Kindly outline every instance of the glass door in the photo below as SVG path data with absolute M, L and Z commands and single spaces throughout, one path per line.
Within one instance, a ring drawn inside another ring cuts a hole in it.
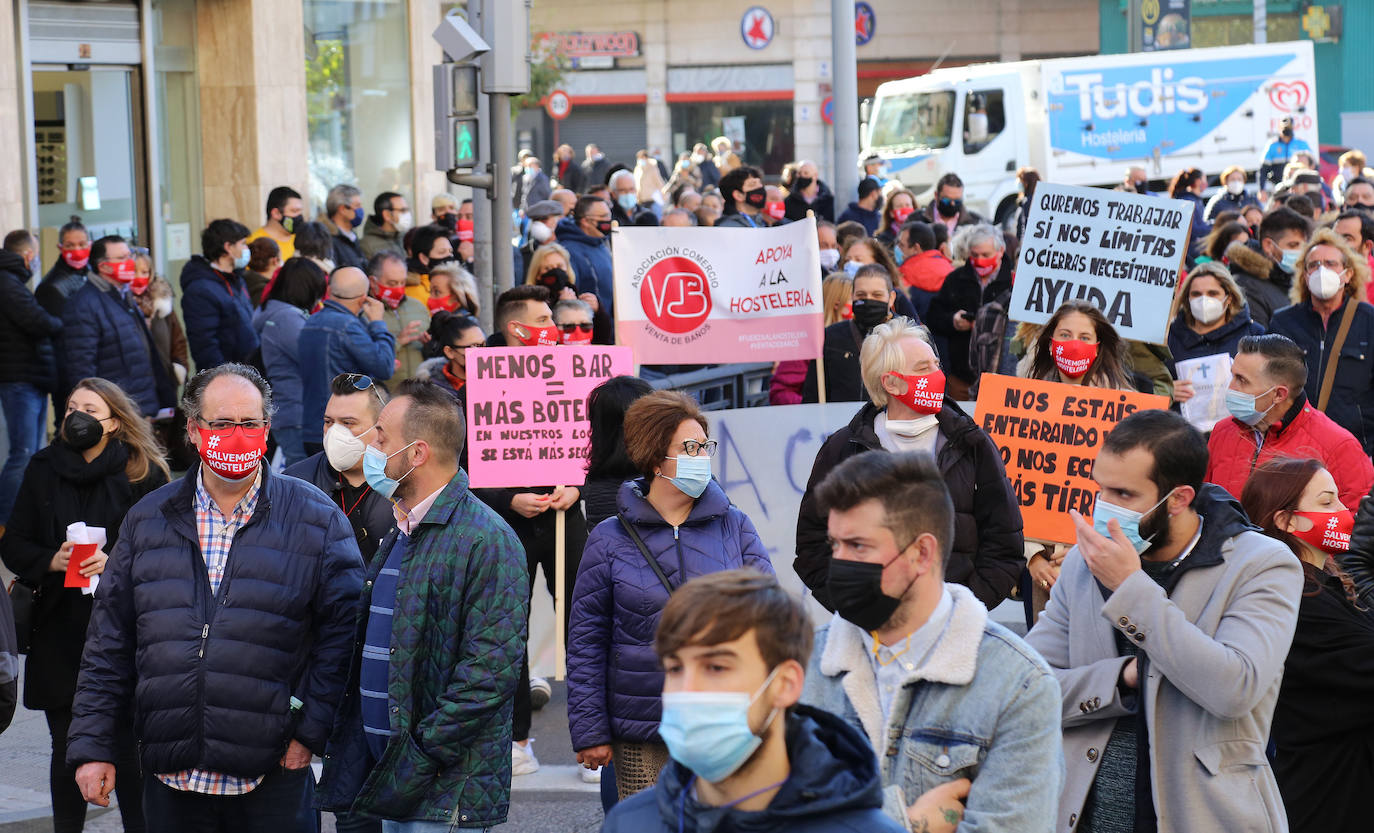
M 76 71 L 63 67 L 50 69 L 35 65 L 33 75 L 34 143 L 37 161 L 38 222 L 43 252 L 56 250 L 58 229 L 73 217 L 79 217 L 95 239 L 113 233 L 134 240 L 142 240 L 147 208 L 142 198 L 144 190 L 142 114 L 138 67 L 93 66 Z

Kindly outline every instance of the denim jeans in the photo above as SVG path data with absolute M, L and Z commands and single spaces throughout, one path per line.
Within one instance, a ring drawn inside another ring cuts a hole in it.
M 382 822 L 382 833 L 448 833 L 462 829 L 457 827 L 457 822 L 441 822 L 414 820 L 406 821 L 397 821 L 386 820 Z M 492 828 L 482 828 L 480 833 L 488 833 Z
M 0 403 L 7 427 L 8 455 L 0 472 L 0 525 L 7 523 L 22 482 L 23 475 L 31 456 L 42 447 L 45 436 L 45 416 L 47 395 L 32 385 L 20 382 L 0 383 Z
M 290 466 L 305 459 L 309 456 L 305 451 L 303 444 L 303 429 L 299 426 L 281 426 L 273 425 L 271 431 L 283 454 L 284 466 Z

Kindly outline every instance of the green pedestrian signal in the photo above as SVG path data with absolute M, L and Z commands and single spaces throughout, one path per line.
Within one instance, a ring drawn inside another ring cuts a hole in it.
M 454 157 L 451 167 L 458 168 L 473 168 L 479 164 L 479 143 L 476 119 L 454 118 L 453 123 L 453 145 Z

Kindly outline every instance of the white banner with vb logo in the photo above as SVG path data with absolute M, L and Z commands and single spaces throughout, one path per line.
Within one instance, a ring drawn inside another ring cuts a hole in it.
M 818 245 L 813 218 L 770 228 L 623 227 L 614 232 L 613 247 L 618 344 L 632 346 L 637 363 L 649 364 L 758 362 L 817 358 L 821 354 L 823 310 Z

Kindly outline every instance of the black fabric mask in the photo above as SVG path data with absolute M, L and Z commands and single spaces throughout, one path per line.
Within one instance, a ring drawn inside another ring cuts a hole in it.
M 286 233 L 293 235 L 298 231 L 303 220 L 303 216 L 283 216 L 280 222 Z
M 797 177 L 794 181 L 793 190 L 799 191 L 807 189 L 813 184 L 814 180 L 808 177 Z
M 745 199 L 748 205 L 757 208 L 762 208 L 766 202 L 766 187 L 761 187 L 751 190 L 745 193 Z
M 886 302 L 873 299 L 855 299 L 851 305 L 854 322 L 861 332 L 866 335 L 877 326 L 887 321 L 890 314 L 890 308 Z
M 457 257 L 450 255 L 445 257 L 435 258 L 431 258 L 427 269 L 424 273 L 431 273 L 437 267 L 443 264 L 454 262 L 457 262 Z
M 843 618 L 866 631 L 874 631 L 886 624 L 900 605 L 900 599 L 888 596 L 882 592 L 881 585 L 885 565 L 832 558 L 829 564 L 827 587 L 833 607 Z
M 457 214 L 445 214 L 436 219 L 436 224 L 445 228 L 451 233 L 456 232 L 457 218 Z
M 62 427 L 62 439 L 71 448 L 76 451 L 85 451 L 98 444 L 104 433 L 102 421 L 82 411 L 73 411 L 65 417 Z
M 560 268 L 555 268 L 538 276 L 536 280 L 538 284 L 542 285 L 551 289 L 560 289 L 564 286 L 572 286 L 566 271 Z
M 959 215 L 963 207 L 963 200 L 945 197 L 938 199 L 937 210 L 940 215 L 947 218 L 951 218 Z
M 609 235 L 612 231 L 613 224 L 611 220 L 607 220 L 603 221 L 596 222 L 596 227 L 599 232 L 604 235 Z

